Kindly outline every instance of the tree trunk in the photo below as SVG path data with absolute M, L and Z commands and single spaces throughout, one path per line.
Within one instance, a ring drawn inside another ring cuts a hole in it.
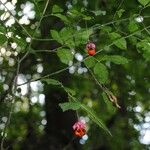
M 61 108 L 59 107 L 59 103 L 65 102 L 68 101 L 68 96 L 66 92 L 62 89 L 57 86 L 50 85 L 46 85 L 44 89 L 44 92 L 46 96 L 45 103 L 45 107 L 46 117 L 47 123 L 45 129 L 45 135 L 43 139 L 43 142 L 41 143 L 46 150 L 60 150 L 65 149 L 76 150 L 81 149 L 78 141 L 79 139 L 74 137 L 72 128 L 73 124 L 77 121 L 76 111 L 72 111 L 62 112 Z M 56 55 L 56 54 L 49 53 L 47 54 L 42 55 L 42 59 L 45 65 L 46 64 L 47 64 L 45 70 L 42 74 L 48 74 L 57 70 L 61 69 L 61 67 L 68 67 L 65 65 L 63 66 L 62 64 Z M 52 27 L 55 25 L 59 28 L 63 27 L 63 23 L 59 20 L 55 18 L 48 18 L 44 20 L 43 20 L 41 28 L 42 38 L 49 37 L 50 35 L 50 30 L 54 28 Z M 64 84 L 65 85 L 69 85 L 71 77 L 68 72 L 69 71 L 67 71 L 55 76 L 52 77 L 57 80 L 58 80 Z M 38 48 L 43 49 L 53 49 L 60 46 L 59 45 L 59 44 L 53 41 L 54 42 L 43 42 L 43 44 L 39 44 Z

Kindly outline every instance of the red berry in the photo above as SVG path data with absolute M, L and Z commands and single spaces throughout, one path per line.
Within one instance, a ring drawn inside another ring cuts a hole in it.
M 89 50 L 93 50 L 97 47 L 96 46 L 94 43 L 90 42 L 86 44 L 86 49 Z
M 93 50 L 88 50 L 88 54 L 92 56 L 95 55 L 96 52 L 94 48 Z

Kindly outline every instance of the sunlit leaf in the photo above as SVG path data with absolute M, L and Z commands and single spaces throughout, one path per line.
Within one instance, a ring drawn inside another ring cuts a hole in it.
M 50 31 L 51 33 L 52 38 L 62 44 L 63 42 L 58 32 L 59 31 L 53 30 Z
M 67 87 L 64 87 L 65 91 L 73 96 L 76 95 L 76 91 L 73 90 Z
M 140 4 L 142 4 L 144 6 L 148 4 L 149 2 L 150 4 L 150 0 L 138 0 Z
M 121 9 L 117 11 L 117 14 L 119 18 L 122 16 L 125 11 L 124 9 Z
M 61 33 L 59 33 L 62 40 L 65 45 L 71 48 L 75 46 L 75 43 L 73 39 L 73 35 L 75 34 L 75 30 L 73 30 L 73 29 L 68 27 L 64 27 L 60 32 Z
M 89 68 L 91 68 L 95 66 L 96 62 L 94 58 L 92 57 L 88 57 L 88 58 L 84 60 L 85 65 Z
M 104 67 L 106 66 L 101 63 L 97 63 L 94 68 L 94 73 L 99 81 L 102 83 L 106 83 L 108 79 L 108 71 L 106 67 Z
M 52 13 L 58 13 L 63 12 L 63 9 L 57 5 L 54 5 L 52 9 Z
M 67 24 L 70 23 L 70 22 L 66 16 L 61 14 L 53 14 L 53 16 L 55 16 L 59 18 L 65 23 Z
M 150 41 L 149 43 L 150 40 L 144 39 L 146 40 L 143 40 L 138 43 L 137 43 L 136 47 L 137 47 L 138 52 L 142 53 L 144 58 L 148 61 L 150 61 Z
M 98 10 L 96 11 L 92 11 L 95 15 L 96 16 L 103 15 L 101 16 L 106 15 L 106 11 Z
M 138 28 L 139 28 L 137 23 L 134 21 L 130 21 L 129 26 L 128 24 L 128 28 L 130 32 L 134 32 L 138 30 Z
M 69 62 L 73 60 L 73 55 L 70 49 L 66 49 L 62 48 L 63 49 L 58 49 L 57 52 L 58 57 L 60 58 L 61 62 L 65 64 L 69 64 Z
M 97 57 L 97 60 L 102 61 L 108 61 L 112 62 L 116 64 L 124 64 L 128 63 L 128 59 L 122 56 L 118 55 L 103 55 L 105 56 L 101 56 Z
M 81 106 L 82 105 L 78 102 L 67 102 L 63 103 L 59 103 L 59 105 L 63 111 L 63 112 L 69 110 L 78 110 Z
M 44 80 L 47 84 L 56 85 L 61 85 L 61 82 L 57 81 L 59 80 L 51 79 L 43 79 L 43 82 Z
M 114 32 L 110 34 L 110 38 L 114 41 L 114 43 L 118 48 L 123 49 L 127 49 L 127 43 L 125 39 L 121 37 L 121 35 L 117 33 Z

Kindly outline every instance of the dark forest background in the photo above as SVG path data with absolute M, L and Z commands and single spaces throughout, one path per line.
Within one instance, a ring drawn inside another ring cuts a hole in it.
M 0 117 L 1 149 L 16 150 L 119 150 L 150 150 L 150 124 L 150 101 L 149 97 L 150 89 L 150 84 L 149 80 L 150 74 L 149 64 L 150 58 L 150 6 L 150 0 L 82 0 L 62 0 L 29 0 L 8 1 L 2 0 L 0 3 L 0 13 L 1 17 L 0 26 Z M 75 137 L 73 131 L 72 126 L 79 118 L 85 120 L 88 128 L 87 135 L 82 138 Z M 92 56 L 88 56 L 86 49 L 86 43 L 90 40 L 96 44 L 96 55 Z M 63 112 L 59 104 L 69 101 L 72 102 L 66 109 L 68 110 Z M 24 24 L 20 19 L 23 15 L 29 16 Z M 13 15 L 14 23 L 7 22 Z M 116 98 L 121 109 L 116 107 Z M 27 4 L 29 9 L 23 10 Z M 112 136 L 108 135 L 108 130 L 111 132 Z M 85 109 L 81 106 L 87 107 L 88 111 Z M 102 121 L 105 125 L 101 126 Z

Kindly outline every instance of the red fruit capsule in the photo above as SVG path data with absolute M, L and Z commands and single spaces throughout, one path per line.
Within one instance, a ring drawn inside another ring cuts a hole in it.
M 81 137 L 86 134 L 86 130 L 81 128 L 82 129 L 79 129 L 75 130 L 74 134 L 79 137 Z
M 73 128 L 75 136 L 80 137 L 81 137 L 86 134 L 86 125 L 83 121 L 80 121 L 76 122 L 73 126 Z
M 96 45 L 94 43 L 90 42 L 86 44 L 86 49 L 88 50 L 92 50 L 96 49 Z
M 96 52 L 94 48 L 93 50 L 88 50 L 88 54 L 91 56 L 95 55 Z

